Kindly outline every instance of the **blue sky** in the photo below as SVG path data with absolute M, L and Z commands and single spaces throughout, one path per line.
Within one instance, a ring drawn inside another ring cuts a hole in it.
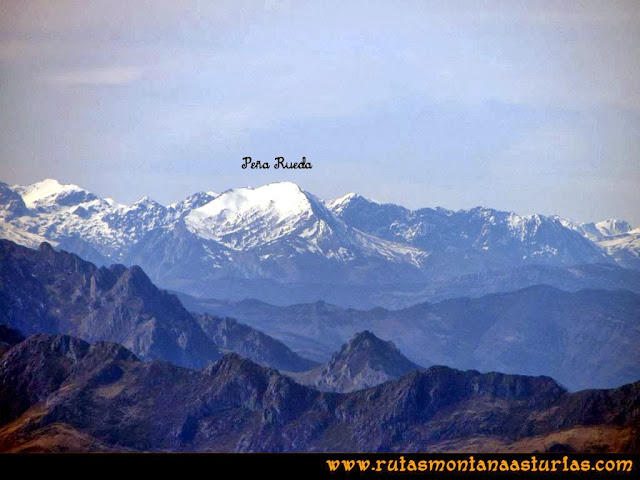
M 579 221 L 622 218 L 640 226 L 640 8 L 638 1 L 521 1 L 235 2 L 217 1 L 94 2 L 0 1 L 0 181 L 28 184 L 51 176 L 129 204 L 146 194 L 166 205 L 198 190 L 218 190 L 290 179 L 324 199 L 354 191 L 374 199 L 414 207 L 441 206 L 454 209 L 485 205 L 521 213 L 557 214 Z M 314 166 L 311 171 L 241 170 L 242 156 L 268 161 L 279 154 L 292 161 L 305 156 Z

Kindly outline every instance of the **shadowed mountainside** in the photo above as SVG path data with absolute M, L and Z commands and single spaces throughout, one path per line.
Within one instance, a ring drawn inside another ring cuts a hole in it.
M 99 268 L 68 252 L 57 252 L 45 242 L 37 251 L 18 246 L 8 241 L 0 240 L 0 323 L 16 328 L 25 334 L 44 333 L 68 333 L 90 341 L 107 340 L 120 343 L 147 360 L 158 359 L 167 360 L 179 365 L 201 367 L 220 358 L 220 353 L 215 345 L 202 331 L 189 312 L 184 309 L 177 297 L 157 289 L 139 267 L 127 268 L 121 265 Z
M 537 449 L 551 449 L 555 438 L 574 438 L 568 446 L 585 451 L 637 451 L 637 430 L 640 411 L 640 382 L 608 391 L 586 391 L 570 394 L 549 378 L 462 371 L 441 367 L 418 370 L 373 388 L 347 394 L 325 393 L 305 387 L 274 371 L 231 353 L 201 372 L 158 361 L 143 363 L 123 347 L 107 342 L 88 343 L 68 336 L 35 335 L 12 347 L 1 359 L 4 367 L 0 373 L 0 451 L 130 450 L 141 451 L 418 451 L 441 450 L 453 445 L 455 450 L 502 451 L 522 445 Z
M 203 330 L 223 352 L 234 352 L 259 364 L 279 370 L 294 372 L 302 372 L 317 367 L 317 363 L 302 357 L 293 352 L 283 343 L 257 330 L 238 322 L 234 319 L 217 317 L 209 314 L 196 314 L 195 318 Z
M 312 368 L 316 364 L 295 354 L 280 342 L 245 325 L 209 316 L 201 316 L 202 326 L 182 305 L 176 296 L 156 288 L 140 267 L 127 268 L 121 265 L 100 268 L 67 252 L 57 252 L 44 242 L 38 250 L 29 249 L 5 240 L 0 240 L 0 324 L 10 325 L 25 334 L 44 333 L 66 333 L 91 341 L 105 340 L 120 343 L 145 360 L 166 360 L 185 367 L 201 368 L 220 358 L 220 349 L 238 351 L 260 363 L 296 371 Z M 203 327 L 214 337 L 209 338 Z

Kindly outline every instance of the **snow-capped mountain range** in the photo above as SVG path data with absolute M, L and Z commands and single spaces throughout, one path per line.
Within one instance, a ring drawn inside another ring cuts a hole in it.
M 630 268 L 640 269 L 640 227 L 634 228 L 626 221 L 612 219 L 596 223 L 592 222 L 588 223 L 574 223 L 564 219 L 560 219 L 564 226 L 578 232 L 593 242 L 601 248 L 616 261 L 619 265 Z
M 178 203 L 164 206 L 146 197 L 129 206 L 119 204 L 108 198 L 101 198 L 76 185 L 63 185 L 55 180 L 48 179 L 28 186 L 11 186 L 0 183 L 0 237 L 33 247 L 45 241 L 99 264 L 121 263 L 142 266 L 152 279 L 163 286 L 198 294 L 214 295 L 216 290 L 202 286 L 252 281 L 280 284 L 367 285 L 420 283 L 487 271 L 532 265 L 565 266 L 602 263 L 640 269 L 640 230 L 622 221 L 611 220 L 594 224 L 578 224 L 558 217 L 537 215 L 524 216 L 482 207 L 467 210 L 453 211 L 440 208 L 412 210 L 393 204 L 381 204 L 352 193 L 335 200 L 323 201 L 290 182 L 273 183 L 256 188 L 237 188 L 222 193 L 198 192 Z

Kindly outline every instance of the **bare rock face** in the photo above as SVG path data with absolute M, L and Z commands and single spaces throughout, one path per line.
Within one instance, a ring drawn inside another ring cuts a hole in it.
M 73 254 L 55 251 L 49 244 L 43 243 L 37 251 L 25 248 L 5 240 L 0 240 L 0 322 L 18 329 L 25 334 L 44 333 L 66 333 L 91 341 L 106 340 L 121 343 L 145 360 L 160 359 L 195 368 L 203 367 L 220 358 L 220 352 L 212 341 L 206 336 L 190 313 L 186 311 L 176 297 L 155 287 L 139 266 L 128 268 L 121 265 L 98 268 Z
M 294 376 L 300 382 L 314 387 L 324 391 L 347 392 L 368 388 L 390 380 L 398 378 L 413 370 L 422 368 L 406 358 L 391 341 L 385 342 L 367 330 L 358 333 L 333 356 L 327 364 L 306 373 Z
M 31 337 L 10 349 L 3 358 L 2 379 L 2 394 L 0 398 L 0 424 L 18 417 L 28 409 L 47 399 L 65 385 L 66 380 L 76 375 L 89 376 L 97 380 L 101 378 L 106 381 L 117 380 L 122 370 L 118 365 L 122 363 L 139 362 L 136 356 L 128 350 L 118 344 L 106 342 L 99 342 L 91 344 L 77 338 L 65 335 L 54 336 L 39 334 Z
M 506 450 L 513 445 L 529 445 L 528 449 L 550 449 L 558 442 L 551 439 L 568 432 L 564 448 L 586 451 L 597 450 L 634 451 L 640 417 L 640 382 L 613 390 L 587 391 L 569 394 L 550 378 L 455 370 L 443 366 L 413 371 L 402 377 L 366 390 L 343 394 L 322 392 L 299 384 L 271 369 L 263 367 L 232 353 L 200 372 L 157 361 L 144 363 L 123 347 L 107 342 L 88 343 L 65 335 L 35 335 L 16 345 L 5 354 L 0 375 L 0 451 L 82 451 L 91 450 L 158 451 L 426 451 L 450 448 L 480 451 Z
M 0 324 L 11 325 L 26 334 L 45 333 L 68 333 L 89 341 L 107 340 L 117 342 L 130 349 L 143 360 L 166 360 L 178 365 L 194 368 L 203 368 L 220 358 L 221 351 L 236 352 L 261 364 L 284 370 L 303 371 L 313 368 L 318 364 L 296 354 L 281 342 L 257 330 L 228 318 L 221 318 L 208 315 L 193 315 L 185 309 L 177 297 L 157 288 L 139 266 L 128 267 L 119 264 L 98 268 L 73 254 L 55 251 L 49 244 L 43 243 L 37 251 L 21 247 L 9 241 L 0 240 Z
M 253 361 L 253 362 L 279 370 L 294 372 L 306 371 L 318 365 L 317 363 L 302 357 L 291 350 L 283 343 L 259 331 L 228 317 L 222 318 L 207 314 L 202 314 L 195 317 L 202 329 L 215 344 L 223 351 L 234 352 Z

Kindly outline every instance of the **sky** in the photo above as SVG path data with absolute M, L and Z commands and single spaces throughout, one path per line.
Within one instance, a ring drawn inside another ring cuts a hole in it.
M 456 210 L 481 205 L 527 214 L 556 214 L 579 222 L 621 217 L 640 227 L 640 1 L 538 1 L 259 1 L 19 1 L 0 0 L 0 180 L 10 184 L 30 184 L 48 177 L 79 185 L 128 205 L 145 195 L 167 205 L 197 191 L 217 191 L 278 181 L 293 181 L 322 199 L 331 199 L 353 191 L 380 202 L 392 202 L 412 208 L 440 206 Z M 304 156 L 314 167 L 310 170 L 242 170 L 243 156 L 272 163 L 277 155 L 296 162 Z

